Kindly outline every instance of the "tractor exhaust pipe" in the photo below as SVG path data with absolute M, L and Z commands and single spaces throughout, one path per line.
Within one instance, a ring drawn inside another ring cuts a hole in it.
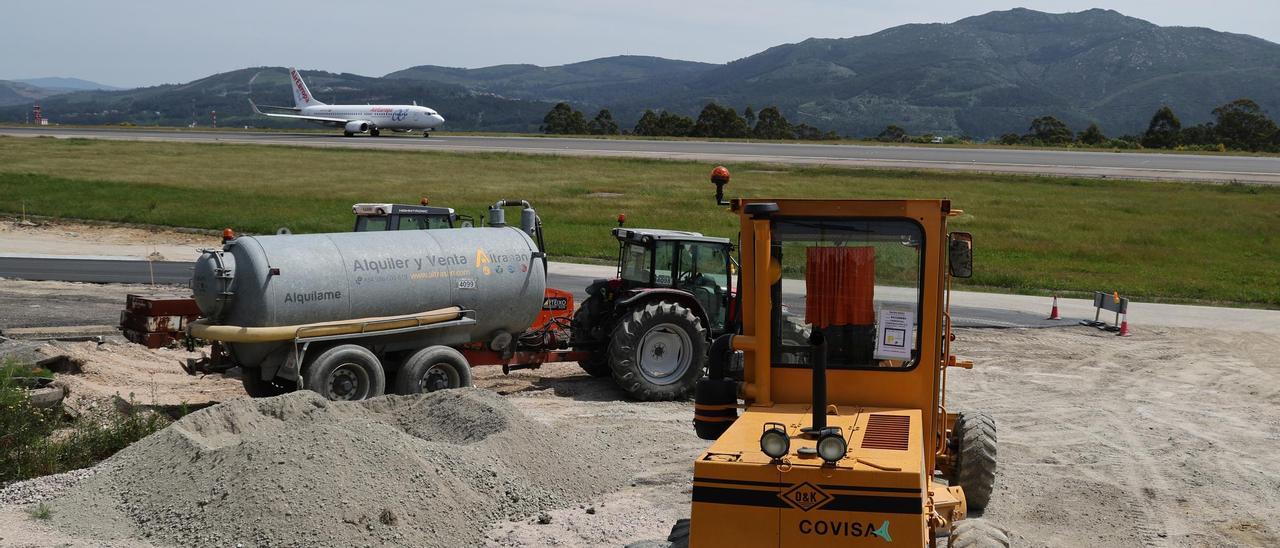
M 801 429 L 803 433 L 812 437 L 819 437 L 827 427 L 826 417 L 827 399 L 827 365 L 828 355 L 824 335 L 820 329 L 812 329 L 809 339 L 812 376 L 812 423 L 810 427 Z

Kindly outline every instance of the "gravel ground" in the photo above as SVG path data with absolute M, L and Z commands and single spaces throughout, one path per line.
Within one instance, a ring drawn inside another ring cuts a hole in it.
M 948 405 L 953 409 L 986 411 L 996 417 L 1001 438 L 996 492 L 983 518 L 1008 530 L 1017 546 L 1201 547 L 1280 545 L 1280 473 L 1275 466 L 1280 423 L 1280 366 L 1272 355 L 1280 337 L 1228 330 L 1145 329 L 1126 339 L 1078 325 L 1052 329 L 958 330 L 957 351 L 977 362 L 973 371 L 951 371 Z M 390 530 L 421 528 L 431 509 L 473 506 L 493 510 L 472 524 L 478 532 L 463 545 L 514 546 L 621 546 L 636 543 L 659 547 L 678 519 L 689 517 L 690 463 L 707 444 L 692 435 L 692 407 L 688 402 L 628 403 L 608 379 L 589 378 L 573 364 L 550 364 L 541 369 L 503 376 L 496 367 L 476 370 L 476 385 L 504 395 L 506 403 L 568 443 L 555 450 L 557 467 L 534 476 L 553 485 L 565 475 L 584 485 L 594 481 L 559 467 L 559 462 L 588 457 L 614 483 L 506 514 L 501 488 L 454 505 L 434 504 L 381 491 L 369 508 L 382 509 L 385 500 L 398 500 L 417 515 L 397 514 L 397 526 L 384 526 L 375 519 L 364 543 L 404 544 Z M 206 544 L 160 509 L 193 506 L 215 491 L 195 489 L 185 495 L 169 493 L 167 486 L 255 481 L 267 486 L 241 502 L 268 512 L 296 511 L 298 521 L 368 516 L 340 514 L 343 497 L 320 485 L 313 490 L 324 495 L 305 520 L 293 502 L 298 485 L 314 486 L 327 480 L 325 475 L 293 476 L 291 459 L 332 454 L 331 450 L 291 453 L 282 466 L 266 451 L 221 467 L 217 450 L 181 447 L 162 462 L 173 471 L 114 490 L 98 486 L 101 506 L 70 505 L 53 499 L 55 529 L 26 515 L 28 507 L 4 503 L 47 496 L 66 485 L 62 479 L 36 487 L 0 492 L 0 546 L 181 544 Z M 404 432 L 375 421 L 346 422 L 378 431 L 328 463 L 339 469 L 366 458 L 365 451 L 396 452 L 407 446 Z M 93 531 L 67 523 L 101 515 L 153 534 L 118 537 L 120 524 Z M 258 514 L 222 517 L 239 523 L 228 527 L 256 544 L 252 529 Z M 372 481 L 413 482 L 414 475 L 375 459 L 375 467 L 389 470 Z M 506 437 L 496 450 L 516 455 L 531 452 L 520 437 Z M 315 439 L 281 436 L 293 446 L 314 447 Z M 103 470 L 80 485 L 108 485 Z M 359 481 L 343 479 L 347 489 L 363 489 Z M 316 423 L 298 432 L 313 432 L 324 423 Z M 293 493 L 281 503 L 273 493 Z

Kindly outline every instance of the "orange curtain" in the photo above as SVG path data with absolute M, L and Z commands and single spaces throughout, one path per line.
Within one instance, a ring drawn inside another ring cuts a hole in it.
M 874 247 L 811 247 L 807 250 L 806 281 L 806 322 L 817 328 L 841 325 L 874 325 L 873 297 L 875 274 L 874 270 L 875 252 Z

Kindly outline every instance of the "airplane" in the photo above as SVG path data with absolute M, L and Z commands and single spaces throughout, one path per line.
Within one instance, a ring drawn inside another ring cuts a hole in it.
M 415 104 L 411 105 L 330 105 L 316 100 L 295 68 L 290 68 L 289 74 L 293 85 L 294 107 L 264 105 L 263 108 L 293 111 L 298 114 L 287 114 L 264 112 L 250 99 L 249 103 L 255 113 L 264 116 L 305 120 L 335 127 L 342 127 L 347 137 L 366 132 L 375 137 L 384 129 L 400 132 L 422 131 L 424 137 L 430 137 L 430 132 L 445 122 L 444 118 L 435 110 Z

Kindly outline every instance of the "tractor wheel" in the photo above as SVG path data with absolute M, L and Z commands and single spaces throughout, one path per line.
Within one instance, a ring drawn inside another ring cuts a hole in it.
M 415 394 L 431 392 L 438 390 L 467 387 L 472 384 L 469 364 L 463 355 L 455 349 L 444 346 L 433 346 L 418 351 L 408 358 L 397 374 L 395 382 L 395 394 Z
M 592 323 L 598 318 L 599 299 L 595 297 L 589 297 L 584 300 L 575 313 L 572 321 L 573 329 L 581 335 L 585 335 L 588 340 L 597 341 L 603 339 L 594 332 L 601 330 Z M 578 362 L 579 366 L 592 377 L 604 377 L 611 374 L 608 350 L 602 346 L 597 346 L 590 350 L 589 358 Z
M 1007 533 L 993 524 L 983 519 L 971 518 L 956 522 L 952 528 L 948 542 L 948 548 L 1009 548 L 1011 543 Z
M 657 301 L 639 307 L 626 315 L 612 333 L 609 351 L 609 359 L 614 378 L 620 387 L 633 397 L 644 402 L 685 399 L 705 372 L 707 329 L 691 310 L 671 301 Z
M 313 359 L 309 359 L 303 369 L 305 388 L 314 391 L 329 400 L 363 400 L 383 395 L 385 388 L 385 373 L 380 362 L 372 352 L 361 346 L 353 344 L 344 344 L 325 350 Z
M 270 397 L 277 396 L 294 391 L 295 388 L 285 381 L 277 379 L 269 380 L 263 380 L 261 377 L 261 371 L 257 368 L 242 368 L 241 373 L 241 378 L 243 386 L 247 395 L 254 398 Z
M 985 413 L 959 413 L 954 428 L 956 461 L 948 478 L 950 484 L 962 486 L 969 510 L 983 510 L 990 500 L 995 480 L 997 449 L 996 427 L 994 419 Z

